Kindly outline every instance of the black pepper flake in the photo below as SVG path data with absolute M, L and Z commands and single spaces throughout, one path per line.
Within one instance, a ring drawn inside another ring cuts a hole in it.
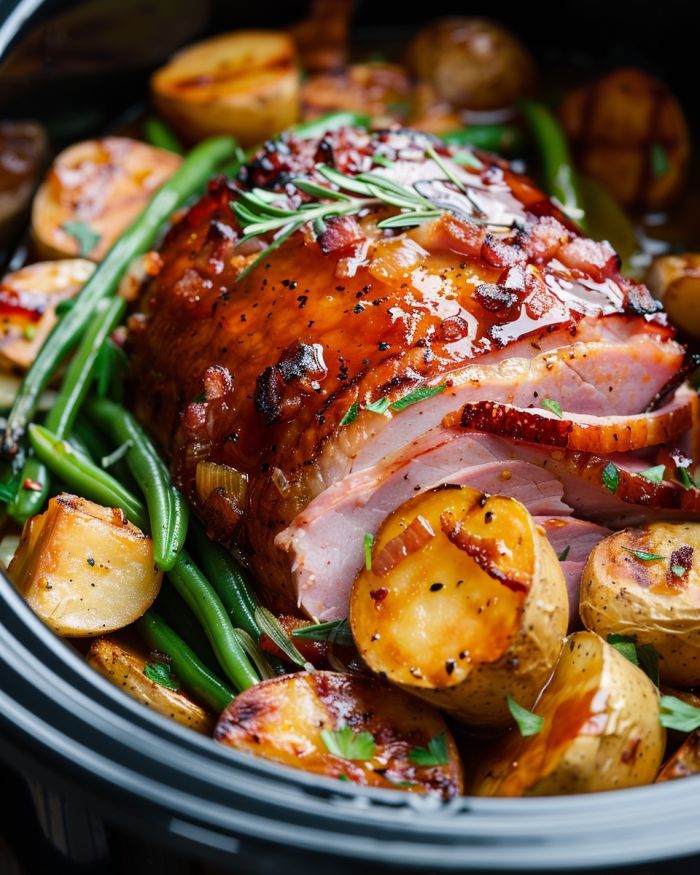
M 296 297 L 299 304 L 299 308 L 303 308 L 306 304 L 308 300 L 308 296 L 306 295 L 300 295 Z
M 364 306 L 363 308 L 362 304 L 358 303 L 353 308 L 353 313 L 358 314 L 364 311 Z
M 493 512 L 489 511 L 487 511 L 484 516 L 484 522 L 487 524 L 491 522 L 492 522 L 494 516 Z
M 440 590 L 443 588 L 444 584 L 440 582 L 436 582 L 432 584 L 431 583 L 430 590 L 431 592 L 435 592 Z
M 92 556 L 88 556 L 86 562 L 87 560 L 87 564 L 91 567 L 95 567 L 95 561 L 93 557 Z
M 378 343 L 378 349 L 381 351 L 385 351 L 389 349 L 391 345 L 387 342 L 382 341 Z
M 451 659 L 447 659 L 445 663 L 445 669 L 447 674 L 450 675 L 452 674 L 455 668 L 455 660 Z

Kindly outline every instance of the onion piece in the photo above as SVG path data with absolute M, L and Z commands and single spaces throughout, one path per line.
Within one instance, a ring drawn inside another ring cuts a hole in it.
M 247 475 L 229 466 L 209 461 L 199 461 L 196 468 L 196 487 L 198 499 L 201 504 L 205 504 L 210 495 L 217 489 L 221 489 L 228 499 L 233 500 L 237 507 L 242 509 L 246 507 L 248 484 L 248 479 Z
M 436 535 L 427 519 L 418 515 L 403 532 L 390 540 L 372 561 L 372 569 L 376 576 L 384 577 L 409 555 L 420 549 Z

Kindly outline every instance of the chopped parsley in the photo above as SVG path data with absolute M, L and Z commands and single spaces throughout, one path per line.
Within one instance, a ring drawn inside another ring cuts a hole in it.
M 325 746 L 329 753 L 347 760 L 360 761 L 368 761 L 374 757 L 376 746 L 373 735 L 367 731 L 354 732 L 350 727 L 345 726 L 336 730 L 321 730 L 321 737 Z
M 101 240 L 102 236 L 82 221 L 71 221 L 63 224 L 61 228 L 77 242 L 79 249 L 79 253 L 81 257 L 87 257 L 93 250 Z
M 635 665 L 641 668 L 654 684 L 658 687 L 659 683 L 659 656 L 654 646 L 650 643 L 639 645 L 635 636 L 629 636 L 611 633 L 607 637 L 607 642 L 617 650 L 627 659 Z
M 697 488 L 697 485 L 687 468 L 680 466 L 676 468 L 676 475 L 679 482 L 686 490 L 693 488 Z
M 416 765 L 427 767 L 449 765 L 449 759 L 446 734 L 444 731 L 430 738 L 426 747 L 418 746 L 413 747 L 409 750 L 408 759 Z
M 146 664 L 143 669 L 143 674 L 150 680 L 161 686 L 174 691 L 178 691 L 179 687 L 171 673 L 171 668 L 169 664 L 164 662 L 154 661 L 156 662 Z
M 348 409 L 343 417 L 340 422 L 340 426 L 344 426 L 350 424 L 356 420 L 358 415 L 359 410 L 359 406 L 358 402 L 354 402 Z
M 663 144 L 657 141 L 652 143 L 650 149 L 650 161 L 652 176 L 656 179 L 664 176 L 670 171 L 670 161 L 668 153 Z
M 329 621 L 299 628 L 292 631 L 292 637 L 296 637 L 308 640 L 336 643 L 341 646 L 352 646 L 354 642 L 348 620 L 345 619 L 337 621 Z
M 665 466 L 661 464 L 640 472 L 640 476 L 655 484 L 660 484 L 664 480 Z
M 432 387 L 418 387 L 407 394 L 390 405 L 392 410 L 397 411 L 401 411 L 412 405 L 420 402 L 424 400 L 440 393 L 446 388 L 446 384 L 442 384 Z
M 685 576 L 687 570 L 686 567 L 682 565 L 672 564 L 671 567 L 671 571 L 675 576 L 680 577 Z
M 0 502 L 5 503 L 10 503 L 15 500 L 19 486 L 19 482 L 17 478 L 14 478 L 6 482 L 0 484 Z
M 660 711 L 660 724 L 666 728 L 688 733 L 700 728 L 700 709 L 673 696 L 664 695 L 659 699 Z
M 513 698 L 511 694 L 507 694 L 507 701 L 510 712 L 516 722 L 521 735 L 525 737 L 536 735 L 542 730 L 544 722 L 544 718 L 531 712 L 522 706 Z
M 619 472 L 616 466 L 612 462 L 608 462 L 603 470 L 601 477 L 603 485 L 613 494 L 615 493 L 619 485 Z
M 364 549 L 365 569 L 370 572 L 372 568 L 372 550 L 374 542 L 374 536 L 370 533 L 364 533 Z
M 570 545 L 567 545 L 558 556 L 559 561 L 562 562 L 566 560 L 569 554 L 571 549 Z
M 664 555 L 642 551 L 635 550 L 622 545 L 622 549 L 634 556 L 641 561 L 658 561 L 666 558 Z
M 541 407 L 555 414 L 558 418 L 562 419 L 562 410 L 559 402 L 555 400 L 548 398 L 543 398 L 541 402 Z

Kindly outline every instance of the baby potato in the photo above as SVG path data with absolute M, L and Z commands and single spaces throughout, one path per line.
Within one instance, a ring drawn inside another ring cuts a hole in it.
M 633 68 L 622 68 L 614 71 L 568 94 L 561 107 L 561 119 L 567 134 L 573 145 L 576 159 L 581 170 L 599 181 L 620 204 L 647 209 L 657 209 L 674 200 L 682 191 L 686 180 L 690 149 L 688 128 L 681 106 L 666 85 L 643 71 Z
M 234 136 L 243 146 L 252 146 L 278 133 L 299 120 L 299 74 L 294 43 L 290 35 L 280 31 L 264 30 L 250 30 L 223 34 L 192 45 L 177 53 L 167 65 L 156 71 L 151 80 L 152 99 L 159 114 L 168 121 L 182 139 L 191 143 L 213 135 L 228 134 Z
M 88 663 L 110 681 L 141 703 L 187 727 L 209 735 L 213 731 L 214 719 L 210 714 L 180 690 L 171 689 L 150 679 L 143 671 L 150 662 L 145 656 L 133 649 L 108 638 L 100 638 L 93 640 L 87 655 Z
M 408 49 L 408 64 L 416 76 L 433 86 L 439 97 L 458 108 L 485 111 L 511 106 L 520 97 L 531 89 L 535 72 L 534 62 L 529 52 L 516 36 L 503 26 L 484 18 L 457 17 L 437 20 L 427 25 L 415 36 Z
M 318 671 L 302 672 L 266 680 L 238 695 L 222 714 L 215 729 L 214 738 L 225 745 L 300 769 L 369 786 L 423 793 L 437 793 L 447 798 L 462 794 L 462 773 L 459 755 L 453 739 L 443 719 L 438 712 L 378 679 L 363 675 Z
M 32 121 L 2 121 L 0 125 L 0 241 L 5 242 L 18 228 L 28 207 L 34 187 L 38 182 L 46 158 L 47 144 L 46 132 L 42 126 Z
M 65 259 L 56 261 L 34 263 L 5 276 L 0 284 L 0 368 L 27 370 L 32 363 L 39 349 L 56 323 L 56 308 L 57 304 L 76 295 L 95 269 L 94 263 L 85 259 Z
M 50 500 L 47 511 L 28 520 L 24 527 L 20 544 L 8 570 L 11 581 L 39 617 L 61 636 L 82 637 L 103 634 L 125 627 L 143 615 L 158 595 L 163 573 L 154 563 L 152 540 L 127 520 L 121 510 L 106 508 L 74 495 L 62 494 Z
M 654 260 L 644 280 L 654 296 L 663 301 L 664 307 L 672 322 L 684 331 L 696 338 L 700 338 L 700 254 L 689 253 L 687 254 L 662 256 Z
M 614 633 L 636 637 L 637 644 L 652 644 L 660 655 L 660 680 L 673 686 L 690 687 L 700 684 L 700 562 L 694 551 L 700 546 L 700 525 L 693 523 L 655 522 L 615 533 L 602 541 L 592 551 L 583 572 L 580 596 L 580 615 L 585 627 L 604 637 Z
M 524 707 L 531 707 L 555 666 L 568 625 L 568 596 L 562 569 L 549 542 L 523 505 L 511 498 L 485 495 L 467 487 L 442 486 L 414 497 L 387 517 L 377 535 L 369 565 L 358 574 L 351 593 L 350 621 L 358 651 L 373 671 L 473 726 L 506 727 L 513 722 L 506 699 L 510 692 Z
M 32 210 L 32 236 L 37 257 L 50 259 L 82 256 L 99 262 L 115 241 L 139 214 L 156 190 L 166 182 L 179 166 L 182 159 L 177 154 L 125 137 L 108 137 L 74 144 L 58 155 L 34 198 Z
M 665 731 L 659 721 L 658 691 L 643 671 L 595 634 L 585 631 L 575 633 L 566 641 L 552 679 L 542 694 L 533 712 L 544 720 L 539 733 L 524 737 L 515 731 L 492 757 L 487 759 L 475 781 L 472 793 L 483 796 L 538 796 L 593 792 L 648 784 L 654 781 L 664 753 Z

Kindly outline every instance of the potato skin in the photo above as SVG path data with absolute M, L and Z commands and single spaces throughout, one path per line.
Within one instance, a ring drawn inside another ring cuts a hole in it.
M 698 304 L 700 297 L 700 254 L 688 253 L 684 254 L 662 256 L 654 260 L 646 276 L 645 281 L 653 295 L 663 301 L 664 307 L 672 322 L 694 338 L 700 338 L 700 308 Z
M 154 563 L 152 540 L 127 521 L 121 510 L 106 508 L 73 495 L 61 494 L 49 502 L 47 511 L 28 520 L 25 525 L 19 547 L 8 569 L 10 580 L 37 615 L 60 636 L 82 637 L 103 634 L 125 627 L 143 615 L 158 595 L 163 573 Z
M 143 672 L 148 661 L 144 655 L 110 638 L 97 638 L 92 643 L 87 655 L 87 662 L 101 674 L 132 697 L 143 704 L 183 725 L 202 733 L 210 734 L 214 726 L 214 718 L 208 712 L 182 692 L 167 688 L 149 679 Z
M 362 785 L 422 793 L 437 793 L 448 799 L 462 793 L 462 770 L 458 752 L 451 735 L 439 713 L 378 679 L 369 676 L 321 671 L 296 673 L 264 681 L 238 695 L 222 714 L 215 729 L 214 738 L 225 745 L 287 765 L 330 777 L 345 778 Z M 329 753 L 321 736 L 321 730 L 335 731 L 347 725 L 355 732 L 368 731 L 374 736 L 376 753 L 370 761 L 351 760 Z M 427 746 L 430 739 L 445 732 L 449 762 L 445 765 L 427 766 L 415 765 L 409 758 L 410 748 Z
M 386 518 L 375 539 L 372 569 L 359 572 L 351 593 L 350 620 L 358 651 L 372 670 L 472 726 L 504 728 L 513 723 L 506 699 L 508 692 L 526 707 L 531 707 L 555 666 L 568 625 L 568 597 L 562 569 L 547 539 L 524 507 L 514 499 L 484 495 L 466 487 L 445 486 L 430 490 L 408 501 Z M 512 552 L 524 578 L 530 578 L 528 591 L 515 591 L 481 570 L 473 559 L 449 541 L 440 527 L 443 513 L 469 514 L 474 526 Z M 429 522 L 437 536 L 382 577 L 376 572 L 375 562 L 387 544 L 420 516 Z
M 638 644 L 652 644 L 660 655 L 660 676 L 662 681 L 673 686 L 690 687 L 700 684 L 700 566 L 696 551 L 700 546 L 700 526 L 695 523 L 657 522 L 619 532 L 600 542 L 592 552 L 583 571 L 580 600 L 580 615 L 585 626 L 605 638 L 612 633 L 636 636 Z M 672 556 L 683 556 L 674 551 L 690 547 L 688 571 L 680 578 L 671 571 Z M 663 560 L 645 561 L 628 552 L 624 548 L 664 556 Z
M 542 731 L 526 738 L 515 731 L 493 757 L 486 762 L 473 787 L 473 794 L 487 796 L 534 796 L 585 793 L 649 784 L 654 781 L 665 750 L 665 731 L 659 721 L 658 691 L 642 671 L 593 632 L 576 632 L 566 641 L 555 673 L 533 711 L 544 718 Z

